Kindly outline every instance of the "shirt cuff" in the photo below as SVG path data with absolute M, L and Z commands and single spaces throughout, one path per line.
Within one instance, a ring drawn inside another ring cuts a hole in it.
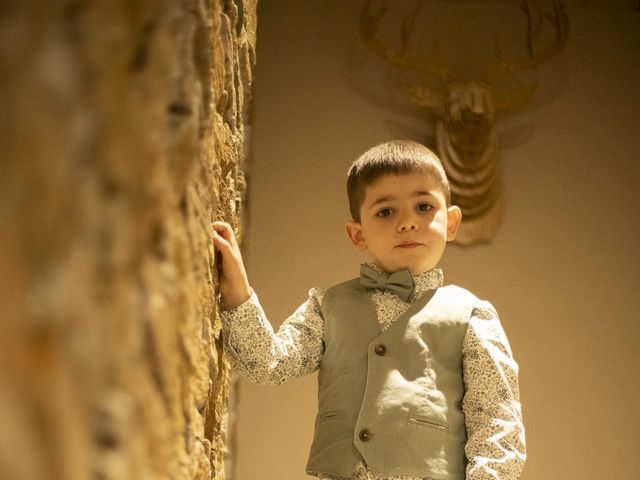
M 230 321 L 241 317 L 248 312 L 253 311 L 253 308 L 260 306 L 258 298 L 253 289 L 251 289 L 251 294 L 249 298 L 244 302 L 238 306 L 234 308 L 230 309 L 225 309 L 223 301 L 220 298 L 219 302 L 220 310 L 220 314 L 225 320 Z
M 230 310 L 224 310 L 220 309 L 220 313 L 222 321 L 222 332 L 229 346 L 235 341 L 232 340 L 233 332 L 239 330 L 246 330 L 248 325 L 253 325 L 253 328 L 264 328 L 268 330 L 272 328 L 266 319 L 264 312 L 257 295 L 252 289 L 250 298 L 240 305 Z

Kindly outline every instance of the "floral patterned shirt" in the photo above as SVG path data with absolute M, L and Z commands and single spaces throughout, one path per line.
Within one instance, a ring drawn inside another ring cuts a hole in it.
M 518 369 L 496 311 L 490 303 L 480 300 L 474 307 L 463 343 L 462 355 L 465 392 L 462 404 L 467 432 L 465 451 L 468 460 L 466 480 L 514 480 L 520 477 L 526 457 L 524 431 L 519 398 Z M 309 292 L 309 298 L 274 332 L 254 292 L 249 300 L 235 309 L 222 312 L 225 347 L 232 366 L 253 381 L 260 383 L 280 384 L 289 379 L 311 373 L 319 368 L 323 353 L 324 322 L 320 308 L 325 289 L 312 288 Z M 373 289 L 372 298 L 381 328 L 385 331 L 423 292 L 443 286 L 443 277 L 441 269 L 436 269 L 414 276 L 415 290 L 408 303 L 402 300 L 394 293 L 385 289 Z M 408 476 L 396 476 L 383 479 L 375 476 L 361 461 L 356 467 L 351 480 L 426 480 Z M 330 476 L 322 476 L 320 480 L 335 480 Z M 368 264 L 380 272 L 380 268 L 374 264 Z

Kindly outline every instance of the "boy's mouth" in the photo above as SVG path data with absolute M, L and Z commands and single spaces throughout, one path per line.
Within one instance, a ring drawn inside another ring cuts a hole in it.
M 419 242 L 407 241 L 402 243 L 396 246 L 399 248 L 404 248 L 408 249 L 415 248 L 423 245 Z

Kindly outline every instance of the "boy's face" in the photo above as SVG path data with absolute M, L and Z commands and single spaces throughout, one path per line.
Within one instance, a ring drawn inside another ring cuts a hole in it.
M 461 219 L 461 210 L 456 206 L 447 208 L 445 197 L 438 182 L 426 173 L 399 174 L 383 175 L 365 188 L 364 200 L 360 208 L 361 217 L 360 222 L 351 221 L 346 224 L 347 234 L 357 248 L 368 252 L 376 263 L 387 272 L 393 272 L 407 268 L 414 274 L 422 273 L 436 267 L 444 251 L 446 242 L 454 239 Z

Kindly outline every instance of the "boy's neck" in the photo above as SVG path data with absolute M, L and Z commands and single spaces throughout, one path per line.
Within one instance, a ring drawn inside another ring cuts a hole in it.
M 398 272 L 398 271 L 409 270 L 412 276 L 416 277 L 425 274 L 434 270 L 441 270 L 436 267 L 419 272 L 415 272 L 411 271 L 408 267 L 392 271 L 387 270 L 382 267 L 377 263 L 372 260 L 366 263 L 371 266 L 380 273 L 391 274 Z

